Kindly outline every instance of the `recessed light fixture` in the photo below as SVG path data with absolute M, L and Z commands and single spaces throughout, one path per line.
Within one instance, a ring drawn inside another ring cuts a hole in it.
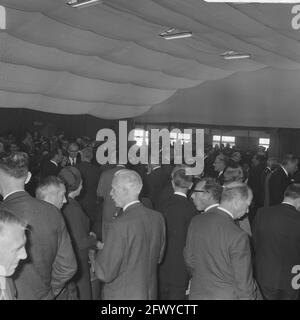
M 192 37 L 192 32 L 186 31 L 178 31 L 174 28 L 171 28 L 161 33 L 160 36 L 166 40 L 172 40 L 184 38 Z
M 78 0 L 71 0 L 67 2 L 67 4 L 74 8 L 82 8 L 97 4 L 99 4 L 103 3 L 103 0 L 82 0 L 84 1 Z
M 225 60 L 242 59 L 247 59 L 251 57 L 251 55 L 249 54 L 241 53 L 233 51 L 228 51 L 221 54 L 221 55 Z

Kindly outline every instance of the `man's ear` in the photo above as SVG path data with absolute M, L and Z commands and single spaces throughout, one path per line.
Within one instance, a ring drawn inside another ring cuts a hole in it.
M 27 177 L 25 181 L 25 184 L 28 184 L 32 176 L 31 172 L 29 170 L 27 176 Z

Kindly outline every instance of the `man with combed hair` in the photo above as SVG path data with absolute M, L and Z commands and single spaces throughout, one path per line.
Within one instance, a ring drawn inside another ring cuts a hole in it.
M 256 286 L 252 274 L 251 255 L 249 238 L 246 232 L 244 231 L 235 224 L 234 220 L 242 217 L 247 211 L 252 199 L 252 192 L 244 183 L 234 183 L 229 186 L 225 187 L 221 197 L 220 206 L 202 214 L 191 225 L 188 232 L 184 254 L 186 263 L 191 275 L 191 285 L 189 299 L 209 300 L 220 299 L 230 299 L 234 300 L 245 299 L 256 299 Z
M 31 175 L 28 169 L 28 157 L 26 153 L 20 152 L 16 152 L 0 157 L 0 192 L 4 200 L 1 204 L 0 209 L 6 209 L 12 212 L 22 220 L 27 221 L 30 228 L 28 235 L 28 256 L 31 258 L 23 264 L 14 278 L 18 295 L 17 298 L 21 300 L 29 300 L 52 299 L 62 290 L 66 282 L 75 274 L 77 267 L 76 261 L 72 247 L 70 238 L 63 219 L 58 209 L 52 205 L 32 197 L 24 190 L 25 183 L 29 181 Z
M 278 168 L 272 173 L 270 177 L 268 186 L 269 196 L 269 204 L 270 206 L 282 203 L 284 197 L 284 193 L 286 189 L 291 183 L 291 177 L 298 169 L 298 158 L 291 154 L 287 154 L 284 158 L 279 168 Z
M 16 294 L 14 286 L 11 277 L 14 273 L 17 266 L 20 260 L 24 260 L 27 256 L 25 248 L 26 239 L 25 232 L 26 224 L 20 220 L 14 215 L 10 212 L 6 210 L 0 209 L 0 300 L 14 300 Z
M 195 187 L 192 191 L 191 197 L 196 207 L 199 212 L 206 212 L 210 210 L 219 206 L 220 199 L 223 188 L 212 178 L 203 178 L 197 183 Z M 193 220 L 197 220 L 196 216 Z
M 188 286 L 188 277 L 183 256 L 183 251 L 185 244 L 187 230 L 191 220 L 197 212 L 195 207 L 191 201 L 187 199 L 187 194 L 191 187 L 193 182 L 193 176 L 185 174 L 187 166 L 173 168 L 172 175 L 172 184 L 174 191 L 172 195 L 168 200 L 166 206 L 162 212 L 165 218 L 167 235 L 166 242 L 167 243 L 165 255 L 162 263 L 159 269 L 159 298 L 162 300 L 184 300 L 186 291 Z
M 142 179 L 135 171 L 123 169 L 116 173 L 113 179 L 111 195 L 117 206 L 123 208 L 123 213 L 116 218 L 108 231 L 103 250 L 98 253 L 95 259 L 94 267 L 97 277 L 105 283 L 103 290 L 103 299 L 107 300 L 118 299 L 156 299 L 157 295 L 157 265 L 162 261 L 165 244 L 165 227 L 163 218 L 161 214 L 145 207 L 137 200 L 142 187 Z
M 264 298 L 270 300 L 295 300 L 299 299 L 299 291 L 292 287 L 292 280 L 295 275 L 292 270 L 294 266 L 300 264 L 300 184 L 292 184 L 285 190 L 283 202 L 278 205 L 259 209 L 255 218 L 253 226 L 253 242 L 255 253 L 255 272 L 258 283 Z
M 66 190 L 64 183 L 61 179 L 55 176 L 49 176 L 43 180 L 38 186 L 36 190 L 36 198 L 47 202 L 52 204 L 60 210 L 67 201 L 65 196 Z

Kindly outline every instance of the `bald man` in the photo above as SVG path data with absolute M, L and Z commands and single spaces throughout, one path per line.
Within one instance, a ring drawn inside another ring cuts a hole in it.
M 139 202 L 138 197 L 142 187 L 142 180 L 138 173 L 132 170 L 122 169 L 115 174 L 112 183 L 112 188 L 111 195 L 117 207 L 123 208 L 123 213 L 114 220 L 108 232 L 104 244 L 103 250 L 98 253 L 95 259 L 95 270 L 97 277 L 105 283 L 103 290 L 103 300 L 109 300 L 119 299 L 152 300 L 157 298 L 157 265 L 162 261 L 165 245 L 165 227 L 162 215 L 158 212 L 149 209 L 145 207 Z

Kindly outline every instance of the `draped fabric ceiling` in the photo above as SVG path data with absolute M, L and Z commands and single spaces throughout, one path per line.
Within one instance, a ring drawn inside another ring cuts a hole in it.
M 300 32 L 291 28 L 291 5 L 257 4 L 210 4 L 200 0 L 106 0 L 100 4 L 81 9 L 74 9 L 65 4 L 66 0 L 0 0 L 0 5 L 7 7 L 7 29 L 0 32 L 0 107 L 25 108 L 64 114 L 88 114 L 107 119 L 139 117 L 145 121 L 163 121 L 234 124 L 255 125 L 259 119 L 267 126 L 276 126 L 289 111 L 282 111 L 282 104 L 288 101 L 277 97 L 289 97 L 288 104 L 295 111 L 294 101 L 299 100 L 299 82 L 291 86 L 284 85 L 283 78 L 287 81 L 299 81 L 300 57 Z M 194 32 L 192 38 L 169 41 L 163 39 L 158 35 L 170 27 Z M 224 60 L 219 54 L 230 50 L 252 54 L 251 59 L 243 60 Z M 256 102 L 255 115 L 244 111 Z M 266 99 L 266 94 L 278 93 L 275 98 Z M 290 91 L 279 94 L 284 88 Z M 294 121 L 290 119 L 284 126 Z M 230 116 L 234 111 L 235 119 Z

